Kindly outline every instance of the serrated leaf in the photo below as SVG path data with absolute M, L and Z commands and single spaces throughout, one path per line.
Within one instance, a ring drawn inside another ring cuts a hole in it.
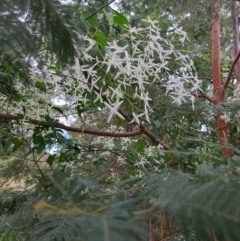
M 12 149 L 13 153 L 14 152 L 18 149 L 23 145 L 23 142 L 17 138 L 16 138 L 13 143 L 14 143 L 14 145 Z
M 104 47 L 104 45 L 105 47 L 107 43 L 107 39 L 105 35 L 103 35 L 105 34 L 101 32 L 97 32 L 93 34 L 94 38 L 98 43 Z
M 115 11 L 115 15 L 116 14 L 113 18 L 113 23 L 119 26 L 124 27 L 124 25 L 129 25 L 129 22 L 127 18 L 122 14 Z

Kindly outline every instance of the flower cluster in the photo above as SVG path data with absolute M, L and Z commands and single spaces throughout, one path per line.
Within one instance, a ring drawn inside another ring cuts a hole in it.
M 105 55 L 103 59 L 96 59 L 96 65 L 89 67 L 85 66 L 84 70 L 96 80 L 91 82 L 91 89 L 95 88 L 100 89 L 96 84 L 100 79 L 97 69 L 101 70 L 105 67 L 108 78 L 113 78 L 114 87 L 110 86 L 103 94 L 111 100 L 111 104 L 107 103 L 100 96 L 96 97 L 103 102 L 110 111 L 108 122 L 110 122 L 114 114 L 118 115 L 121 119 L 123 116 L 117 111 L 127 98 L 127 89 L 131 88 L 135 90 L 134 98 L 142 102 L 144 107 L 138 114 L 132 110 L 133 120 L 139 123 L 143 115 L 147 121 L 150 122 L 149 113 L 152 110 L 150 105 L 151 99 L 147 87 L 151 84 L 157 83 L 166 88 L 166 94 L 170 94 L 174 103 L 181 104 L 188 98 L 194 103 L 194 98 L 190 93 L 199 90 L 201 82 L 194 73 L 193 61 L 186 54 L 182 54 L 181 51 L 176 50 L 172 42 L 161 37 L 161 30 L 156 26 L 157 22 L 149 19 L 143 21 L 148 25 L 144 28 L 129 27 L 126 32 L 119 36 L 119 40 L 109 41 L 107 46 Z M 187 39 L 186 34 L 180 27 L 175 29 L 176 38 L 182 43 Z M 170 66 L 173 62 L 178 67 L 173 74 L 170 70 Z M 79 65 L 76 69 L 81 69 Z M 92 39 L 90 44 L 93 46 Z M 188 88 L 185 87 L 187 83 Z
M 107 42 L 103 57 L 95 57 L 94 47 L 97 43 L 92 38 L 79 35 L 79 37 L 85 44 L 79 52 L 79 56 L 76 56 L 75 65 L 58 72 L 51 62 L 47 62 L 43 72 L 34 62 L 29 70 L 32 81 L 32 88 L 25 88 L 22 82 L 18 81 L 15 86 L 16 90 L 21 96 L 21 100 L 8 102 L 7 96 L 0 96 L 3 111 L 16 115 L 24 113 L 25 118 L 45 120 L 46 116 L 59 120 L 65 124 L 70 124 L 74 123 L 76 127 L 85 128 L 91 128 L 112 131 L 126 131 L 126 128 L 121 129 L 112 125 L 110 129 L 106 122 L 114 123 L 113 116 L 124 118 L 119 109 L 124 106 L 127 110 L 127 115 L 132 116 L 132 122 L 139 124 L 145 121 L 150 122 L 151 105 L 153 101 L 149 87 L 156 84 L 157 88 L 164 88 L 166 94 L 172 98 L 172 102 L 180 105 L 188 99 L 194 104 L 194 97 L 190 94 L 200 89 L 201 82 L 194 73 L 193 61 L 186 54 L 176 49 L 173 43 L 183 43 L 187 38 L 186 33 L 180 28 L 176 28 L 170 40 L 162 37 L 161 31 L 157 26 L 157 22 L 148 19 L 144 21 L 145 28 L 139 28 L 128 26 L 118 38 Z M 118 179 L 118 167 L 125 167 L 126 162 L 137 140 L 128 138 L 117 139 L 102 137 L 96 137 L 92 139 L 79 135 L 77 142 L 92 146 L 96 146 L 99 151 L 93 150 L 79 154 L 79 160 L 87 160 L 92 168 L 92 162 L 101 167 L 103 160 L 112 160 L 110 167 L 111 179 Z M 141 154 L 137 155 L 137 159 L 132 162 L 132 166 L 138 170 L 140 177 L 144 172 L 144 168 L 155 168 L 162 163 L 160 152 L 157 147 L 146 147 Z M 29 124 L 23 123 L 22 129 L 29 133 L 31 128 Z M 65 166 L 71 170 L 76 166 L 69 163 Z M 89 108 L 89 103 L 97 105 L 93 111 Z M 124 154 L 117 156 L 113 149 Z M 78 59 L 85 60 L 84 66 Z M 83 166 L 79 164 L 76 167 Z
M 80 102 L 86 107 L 89 99 L 85 93 L 90 92 L 91 96 L 95 95 L 94 103 L 100 100 L 107 108 L 110 112 L 107 121 L 110 122 L 115 114 L 122 119 L 123 117 L 118 110 L 124 104 L 129 104 L 131 113 L 133 120 L 138 123 L 143 120 L 150 122 L 150 116 L 152 99 L 147 88 L 152 84 L 157 84 L 166 89 L 166 95 L 168 95 L 173 99 L 173 103 L 182 104 L 187 98 L 194 103 L 194 98 L 190 93 L 199 90 L 201 82 L 194 73 L 194 68 L 193 63 L 189 56 L 176 49 L 171 41 L 161 36 L 161 31 L 157 26 L 157 22 L 149 19 L 144 20 L 145 28 L 128 27 L 117 39 L 108 42 L 105 48 L 105 54 L 102 59 L 98 58 L 94 59 L 91 55 L 91 51 L 96 43 L 93 39 L 79 35 L 84 41 L 85 45 L 79 54 L 79 57 L 84 58 L 88 65 L 81 65 L 77 57 L 74 68 L 70 68 L 66 69 L 60 73 L 53 70 L 51 63 L 46 65 L 44 71 L 38 69 L 34 63 L 30 69 L 32 80 L 31 94 L 28 89 L 25 89 L 22 83 L 18 81 L 16 88 L 23 97 L 23 101 L 12 102 L 14 105 L 5 105 L 9 112 L 17 115 L 19 111 L 25 109 L 26 114 L 29 118 L 40 119 L 47 115 L 55 117 L 60 115 L 56 111 L 55 106 L 64 106 L 64 114 L 72 117 L 76 111 L 76 107 Z M 182 29 L 175 27 L 175 35 L 170 38 L 183 43 L 187 39 L 186 34 Z M 1 95 L 1 103 L 5 103 L 7 99 Z M 172 62 L 176 66 L 175 70 L 171 69 Z M 89 77 L 87 79 L 83 72 L 87 72 Z M 132 99 L 138 106 L 134 106 Z M 139 102 L 143 108 L 139 109 Z M 34 93 L 34 98 L 29 97 Z M 131 90 L 131 97 L 128 90 Z

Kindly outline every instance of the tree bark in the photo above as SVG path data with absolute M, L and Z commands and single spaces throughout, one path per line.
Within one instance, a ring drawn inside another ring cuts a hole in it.
M 225 96 L 225 90 L 222 83 L 221 74 L 221 69 L 220 64 L 221 58 L 220 54 L 221 50 L 220 37 L 220 4 L 219 0 L 214 1 L 214 11 L 212 21 L 212 75 L 214 91 L 214 100 L 215 104 L 219 104 L 223 102 L 224 102 Z M 221 118 L 221 113 L 218 113 L 217 119 L 218 133 L 218 139 L 221 146 L 221 149 L 224 156 L 229 157 L 232 155 L 231 151 L 229 148 L 229 142 L 227 124 L 225 120 Z

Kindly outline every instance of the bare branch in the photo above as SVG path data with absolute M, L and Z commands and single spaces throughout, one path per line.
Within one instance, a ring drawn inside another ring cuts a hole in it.
M 206 94 L 202 92 L 202 93 L 199 94 L 191 93 L 192 95 L 199 98 L 203 98 L 214 104 L 215 104 L 215 103 L 214 99 L 210 97 Z
M 234 90 L 234 87 L 228 85 L 227 88 L 232 89 L 230 90 Z
M 57 128 L 68 131 L 83 134 L 87 134 L 100 136 L 115 137 L 128 137 L 140 135 L 142 134 L 141 130 L 137 130 L 129 132 L 108 132 L 100 131 L 89 129 L 83 129 L 74 127 L 70 127 L 60 123 L 52 123 L 51 126 Z M 9 120 L 21 121 L 23 122 L 30 123 L 35 125 L 44 126 L 49 126 L 49 123 L 42 121 L 31 119 L 27 120 L 22 117 L 6 114 L 0 113 L 0 119 Z
M 141 122 L 139 126 L 140 127 L 140 131 L 141 133 L 146 135 L 151 139 L 157 144 L 159 144 L 163 146 L 165 150 L 170 150 L 171 148 L 162 141 L 161 140 L 157 140 L 152 132 L 150 132 Z M 124 118 L 127 122 L 132 124 L 137 125 L 136 121 L 132 121 L 132 118 L 123 111 L 120 109 L 118 109 L 118 111 Z M 95 86 L 93 86 L 92 89 L 97 93 L 101 95 L 103 100 L 110 105 L 112 105 L 111 104 L 106 95 L 101 94 L 100 88 Z M 88 72 L 83 70 L 83 73 L 85 77 L 88 82 L 89 85 L 93 84 L 92 83 L 92 77 Z M 83 65 L 85 64 L 80 60 L 79 61 L 81 65 Z
M 240 50 L 239 52 L 232 64 L 230 69 L 226 80 L 223 85 L 224 90 L 226 90 L 226 89 L 228 86 L 232 76 L 232 74 L 234 70 L 236 64 L 240 57 Z

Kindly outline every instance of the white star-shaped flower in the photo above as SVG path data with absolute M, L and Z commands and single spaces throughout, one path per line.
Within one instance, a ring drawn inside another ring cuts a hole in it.
M 120 106 L 123 102 L 124 101 L 122 101 L 117 103 L 113 106 L 112 106 L 109 104 L 105 102 L 104 103 L 110 110 L 110 114 L 107 121 L 109 122 L 107 123 L 109 123 L 113 116 L 113 114 L 115 114 L 119 116 L 120 118 L 124 119 L 124 118 L 118 111 L 118 110 Z

